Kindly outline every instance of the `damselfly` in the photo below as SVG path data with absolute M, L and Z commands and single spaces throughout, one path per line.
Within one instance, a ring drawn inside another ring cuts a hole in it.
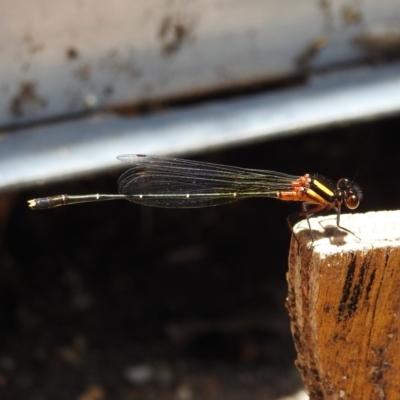
M 336 212 L 336 223 L 339 228 L 351 232 L 345 228 L 340 226 L 340 215 L 343 204 L 352 211 L 357 208 L 362 198 L 361 188 L 354 182 L 346 178 L 339 179 L 336 184 L 332 181 L 320 175 L 310 174 L 295 176 L 273 171 L 242 168 L 168 157 L 141 155 L 123 155 L 116 157 L 121 161 L 134 166 L 122 174 L 119 179 L 119 194 L 60 195 L 29 200 L 28 204 L 31 209 L 45 209 L 79 203 L 123 199 L 136 203 L 149 206 L 169 208 L 186 208 L 205 207 L 223 204 L 250 197 L 265 197 L 274 198 L 285 201 L 302 201 L 302 211 L 296 215 L 306 217 L 310 228 L 308 217 L 316 213 L 332 210 Z

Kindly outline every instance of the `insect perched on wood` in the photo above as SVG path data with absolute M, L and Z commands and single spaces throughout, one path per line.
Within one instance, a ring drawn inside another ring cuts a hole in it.
M 79 203 L 123 199 L 147 206 L 170 208 L 186 208 L 205 207 L 223 204 L 250 197 L 265 197 L 274 198 L 285 201 L 302 201 L 302 211 L 296 215 L 306 217 L 310 228 L 309 217 L 320 212 L 334 210 L 337 216 L 336 224 L 339 228 L 351 233 L 348 229 L 340 226 L 340 215 L 343 204 L 352 211 L 357 208 L 362 198 L 361 188 L 354 182 L 346 178 L 339 179 L 335 185 L 332 181 L 320 175 L 308 174 L 297 176 L 266 170 L 249 169 L 167 157 L 142 155 L 119 155 L 118 159 L 134 166 L 122 174 L 119 179 L 119 194 L 60 195 L 34 199 L 28 201 L 29 207 L 33 209 L 45 209 Z

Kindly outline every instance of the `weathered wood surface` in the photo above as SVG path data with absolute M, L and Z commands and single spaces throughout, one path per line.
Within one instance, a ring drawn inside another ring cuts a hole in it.
M 337 229 L 334 215 L 312 220 L 313 245 L 306 223 L 302 222 L 295 227 L 300 246 L 292 239 L 289 261 L 289 271 L 287 277 L 289 285 L 287 304 L 291 319 L 291 327 L 298 355 L 296 362 L 311 400 L 351 399 L 356 400 L 400 400 L 400 211 L 348 215 L 342 215 L 341 224 L 359 237 Z

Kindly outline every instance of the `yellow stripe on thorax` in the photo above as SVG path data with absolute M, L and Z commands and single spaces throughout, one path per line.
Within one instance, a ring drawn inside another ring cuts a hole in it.
M 307 192 L 304 193 L 303 201 L 306 201 L 310 203 L 317 204 L 328 204 L 329 202 L 322 197 L 317 193 L 314 191 L 310 189 L 308 189 Z
M 332 191 L 320 182 L 314 179 L 313 182 L 319 189 L 325 193 L 330 196 L 332 196 L 335 194 Z

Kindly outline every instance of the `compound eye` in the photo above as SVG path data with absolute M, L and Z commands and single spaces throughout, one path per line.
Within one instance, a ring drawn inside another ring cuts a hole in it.
M 350 188 L 350 183 L 348 179 L 346 178 L 341 178 L 338 182 L 337 187 L 342 190 L 346 190 Z
M 345 200 L 346 207 L 352 210 L 356 209 L 359 205 L 360 204 L 360 200 L 359 200 L 358 196 L 357 196 L 353 194 L 353 195 L 348 196 Z

